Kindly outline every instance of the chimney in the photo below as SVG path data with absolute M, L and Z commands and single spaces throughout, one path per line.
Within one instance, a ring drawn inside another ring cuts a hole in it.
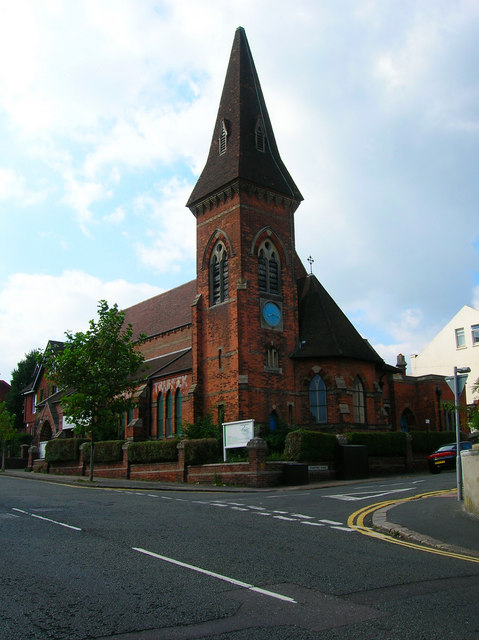
M 400 353 L 397 357 L 397 361 L 396 366 L 400 371 L 401 375 L 406 375 L 406 373 L 407 363 L 404 355 Z

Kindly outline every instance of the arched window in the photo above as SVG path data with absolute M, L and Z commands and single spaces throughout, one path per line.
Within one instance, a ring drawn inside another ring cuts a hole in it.
M 276 430 L 278 426 L 278 417 L 277 412 L 274 410 L 270 413 L 269 418 L 269 427 L 271 432 L 277 431 Z
M 226 125 L 224 120 L 222 120 L 221 122 L 220 135 L 219 133 L 218 145 L 219 155 L 223 155 L 226 151 L 227 147 L 227 132 Z
M 156 402 L 157 410 L 157 438 L 163 439 L 164 435 L 164 407 L 163 394 L 159 392 L 157 399 L 157 404 Z
M 354 380 L 353 387 L 353 405 L 354 421 L 361 424 L 365 423 L 365 403 L 364 390 L 363 385 L 358 375 Z
M 276 294 L 280 294 L 280 266 L 278 254 L 276 248 L 273 243 L 268 240 L 263 243 L 258 254 L 258 278 L 259 290 L 263 292 Z
M 165 437 L 171 437 L 173 433 L 173 400 L 172 396 L 171 391 L 168 391 L 166 397 L 166 408 L 165 431 Z
M 182 400 L 181 391 L 178 387 L 175 394 L 175 433 L 180 436 L 182 432 Z
M 228 299 L 228 257 L 225 245 L 222 241 L 218 241 L 214 246 L 210 261 L 210 302 L 211 306 L 216 305 Z
M 312 379 L 309 388 L 309 392 L 310 412 L 313 418 L 313 421 L 318 424 L 322 424 L 327 423 L 327 408 L 326 387 L 322 378 L 317 373 Z

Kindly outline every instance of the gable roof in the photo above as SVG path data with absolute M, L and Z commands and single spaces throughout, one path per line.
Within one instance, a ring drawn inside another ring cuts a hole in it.
M 309 275 L 298 280 L 300 346 L 292 357 L 340 357 L 373 362 L 380 365 L 386 364 L 368 342 L 360 334 L 313 274 Z
M 259 80 L 244 29 L 240 26 L 236 31 L 207 162 L 187 203 L 190 207 L 234 182 L 241 179 L 291 198 L 299 203 L 303 198 L 280 157 Z M 262 124 L 265 145 L 264 152 L 257 149 L 255 131 L 258 123 Z M 220 155 L 218 145 L 223 122 L 227 132 L 226 152 Z
M 147 367 L 146 373 L 148 378 L 153 378 L 156 376 L 170 375 L 185 371 L 191 370 L 193 365 L 192 358 L 192 348 L 190 347 L 176 352 L 163 355 L 147 361 L 144 363 Z
M 196 279 L 185 284 L 146 300 L 124 310 L 125 316 L 125 323 L 133 325 L 134 339 L 142 332 L 149 337 L 154 336 L 179 327 L 191 324 L 192 320 L 192 306 L 196 293 Z

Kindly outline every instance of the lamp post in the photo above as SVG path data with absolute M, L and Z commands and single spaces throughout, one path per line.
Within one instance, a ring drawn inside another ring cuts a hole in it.
M 459 383 L 458 374 L 466 374 L 461 377 L 461 382 L 462 383 L 461 393 L 467 379 L 467 375 L 470 371 L 470 367 L 461 367 L 463 368 L 454 367 L 454 385 L 455 407 L 456 439 L 456 473 L 457 495 L 457 500 L 459 501 L 463 500 L 462 482 L 461 449 L 460 444 L 461 440 L 460 435 L 459 397 L 460 393 L 459 388 Z

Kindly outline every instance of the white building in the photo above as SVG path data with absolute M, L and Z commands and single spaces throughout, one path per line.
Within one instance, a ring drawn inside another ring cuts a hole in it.
M 471 404 L 474 400 L 479 400 L 479 394 L 472 394 L 472 387 L 479 377 L 479 310 L 469 306 L 465 305 L 425 348 L 420 354 L 411 355 L 411 375 L 418 376 L 433 373 L 452 377 L 455 367 L 470 367 L 471 371 L 468 376 L 466 392 L 467 403 Z

